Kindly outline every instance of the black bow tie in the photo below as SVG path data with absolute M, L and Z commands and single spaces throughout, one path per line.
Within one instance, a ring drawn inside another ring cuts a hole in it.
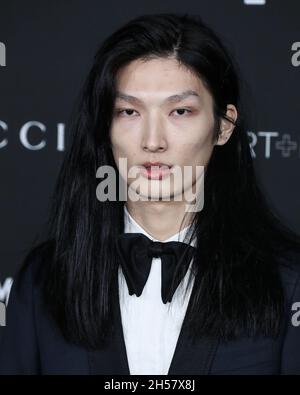
M 163 303 L 171 302 L 174 293 L 188 269 L 191 260 L 195 251 L 194 247 L 183 242 L 173 241 L 167 242 L 151 241 L 148 237 L 141 233 L 123 233 L 118 236 L 116 245 L 124 275 L 130 295 L 134 294 L 140 296 L 147 281 L 150 271 L 153 257 L 160 257 L 162 262 L 161 267 L 161 295 Z

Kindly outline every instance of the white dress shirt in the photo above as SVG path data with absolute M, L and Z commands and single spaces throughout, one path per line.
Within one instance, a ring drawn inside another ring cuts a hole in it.
M 119 292 L 121 316 L 130 374 L 133 375 L 167 375 L 171 364 L 192 289 L 191 285 L 188 290 L 185 298 L 183 293 L 191 270 L 192 260 L 186 274 L 175 292 L 171 302 L 164 304 L 161 299 L 161 258 L 153 258 L 149 276 L 142 293 L 138 298 L 135 294 L 129 295 L 127 284 L 120 265 L 118 275 Z M 154 241 L 158 241 L 148 234 L 132 217 L 124 204 L 125 233 L 141 233 L 145 235 L 150 239 Z M 187 231 L 191 225 L 190 225 L 163 242 L 174 241 L 179 241 L 183 242 Z M 195 279 L 191 272 L 192 278 L 192 285 Z M 195 245 L 195 238 L 190 244 Z

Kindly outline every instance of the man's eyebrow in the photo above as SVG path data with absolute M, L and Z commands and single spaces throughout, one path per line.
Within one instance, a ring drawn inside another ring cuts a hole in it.
M 163 101 L 167 102 L 176 103 L 181 101 L 185 99 L 190 96 L 195 96 L 199 98 L 200 98 L 200 95 L 195 91 L 191 90 L 187 90 L 187 91 L 172 95 L 168 97 Z M 116 94 L 116 99 L 120 99 L 128 102 L 134 104 L 143 104 L 142 100 L 136 97 L 118 91 Z

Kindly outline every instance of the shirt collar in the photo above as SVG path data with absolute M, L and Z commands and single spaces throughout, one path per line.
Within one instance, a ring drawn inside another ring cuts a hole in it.
M 141 233 L 148 237 L 150 240 L 155 241 L 160 241 L 156 239 L 150 235 L 147 231 L 138 224 L 129 213 L 126 207 L 126 205 L 124 205 L 124 220 L 125 228 L 124 233 Z M 179 232 L 172 236 L 166 240 L 161 241 L 161 242 L 177 241 L 188 243 L 184 239 L 187 233 L 191 226 L 191 224 L 190 224 Z M 195 246 L 195 238 L 189 243 L 193 246 Z

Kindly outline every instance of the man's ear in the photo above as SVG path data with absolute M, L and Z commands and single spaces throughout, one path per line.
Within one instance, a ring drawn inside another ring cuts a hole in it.
M 224 145 L 229 139 L 235 127 L 236 126 L 226 119 L 222 118 L 220 128 L 220 133 L 217 141 L 214 145 Z M 227 117 L 231 119 L 234 123 L 236 120 L 238 115 L 237 110 L 235 106 L 231 104 L 228 104 L 226 113 Z

